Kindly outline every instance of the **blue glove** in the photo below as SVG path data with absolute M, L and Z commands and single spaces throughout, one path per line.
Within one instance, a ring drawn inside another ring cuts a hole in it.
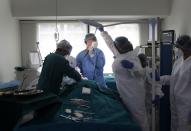
M 105 27 L 102 26 L 98 27 L 98 30 L 101 32 L 105 31 L 104 30 L 104 28 Z
M 124 68 L 131 69 L 134 67 L 134 64 L 131 62 L 127 60 L 122 60 L 121 63 Z

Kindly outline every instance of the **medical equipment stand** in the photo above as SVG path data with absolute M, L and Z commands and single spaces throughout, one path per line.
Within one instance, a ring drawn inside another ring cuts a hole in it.
M 155 75 L 156 77 L 155 71 L 156 73 L 156 46 L 155 48 L 156 44 L 156 40 L 158 43 L 159 39 L 159 20 L 161 19 L 157 18 L 153 18 L 149 20 L 149 32 L 150 38 L 149 38 L 152 42 L 152 101 L 155 100 L 156 96 L 156 90 L 155 88 L 156 82 Z M 159 122 L 158 117 L 159 119 L 159 116 L 157 112 L 158 111 L 159 113 L 159 110 L 155 107 L 159 107 L 155 105 L 157 104 L 152 104 L 152 129 L 150 130 L 154 131 L 158 131 Z

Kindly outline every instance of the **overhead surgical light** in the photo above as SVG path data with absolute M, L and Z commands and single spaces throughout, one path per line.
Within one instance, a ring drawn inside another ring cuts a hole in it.
M 90 26 L 92 26 L 96 28 L 95 32 L 96 34 L 97 29 L 101 27 L 106 27 L 118 25 L 124 24 L 128 24 L 141 23 L 147 23 L 148 20 L 147 19 L 133 20 L 129 20 L 121 22 L 118 22 L 106 25 L 101 25 L 103 24 L 96 22 L 98 21 L 86 19 L 80 19 L 79 21 Z
M 103 25 L 93 20 L 83 19 L 82 20 L 78 20 L 81 22 L 85 24 L 90 25 L 96 28 L 95 32 L 96 34 L 97 29 L 101 27 L 105 27 Z
M 144 19 L 138 20 L 140 21 L 136 20 L 129 20 L 122 22 L 118 22 L 106 25 L 103 25 L 94 20 L 84 19 L 82 19 L 78 21 L 85 23 L 83 24 L 85 24 L 93 26 L 97 28 L 102 27 L 106 27 L 118 25 L 123 24 L 131 24 L 134 23 L 132 24 L 137 23 L 145 23 L 149 20 Z

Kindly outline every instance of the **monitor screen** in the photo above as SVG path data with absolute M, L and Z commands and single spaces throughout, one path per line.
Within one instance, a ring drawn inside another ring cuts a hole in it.
M 172 30 L 168 30 L 170 31 L 163 31 L 162 34 L 162 42 L 165 43 L 174 43 L 174 31 Z

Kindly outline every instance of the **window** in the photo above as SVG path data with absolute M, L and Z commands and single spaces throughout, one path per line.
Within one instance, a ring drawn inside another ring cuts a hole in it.
M 70 42 L 73 47 L 71 54 L 72 56 L 76 57 L 76 56 L 81 50 L 85 49 L 85 46 L 83 38 L 86 35 L 87 27 L 85 24 L 81 23 L 77 23 L 73 22 L 67 23 L 63 22 L 65 23 L 58 23 L 59 39 L 60 40 L 66 39 L 66 40 Z M 39 42 L 40 42 L 39 46 L 42 56 L 43 59 L 50 53 L 55 51 L 56 49 L 56 42 L 54 36 L 54 34 L 56 30 L 56 24 L 54 23 L 39 23 L 38 28 L 38 34 Z
M 87 25 L 77 22 L 61 22 L 63 23 L 58 23 L 58 29 L 60 36 L 59 40 L 65 39 L 69 41 L 73 47 L 71 54 L 72 56 L 76 57 L 78 53 L 86 48 L 84 41 L 84 38 L 87 33 Z M 56 24 L 54 23 L 39 23 L 38 26 L 38 36 L 40 44 L 39 45 L 40 50 L 43 58 L 51 52 L 54 52 L 56 49 L 56 44 L 54 36 L 54 34 L 56 30 Z M 137 24 L 120 24 L 122 25 L 118 25 L 105 27 L 105 30 L 108 31 L 112 38 L 114 39 L 119 36 L 126 36 L 132 43 L 134 47 L 134 48 L 139 45 L 140 41 L 139 36 L 139 25 Z M 106 64 L 104 68 L 104 73 L 112 73 L 112 71 L 113 55 L 111 51 L 108 48 L 102 38 L 99 31 L 96 31 L 96 36 L 98 40 L 98 48 L 99 48 L 104 52 L 106 61 Z M 95 29 L 94 27 L 90 27 L 90 31 L 91 33 L 95 33 Z M 111 22 L 104 22 L 103 25 L 107 25 L 112 23 Z
M 113 39 L 113 41 L 116 37 L 123 36 L 127 37 L 131 43 L 132 43 L 134 48 L 140 45 L 139 29 L 139 25 L 137 24 L 119 24 L 121 25 L 109 26 L 104 28 L 104 30 L 105 30 L 110 34 Z M 112 66 L 113 60 L 114 60 L 112 56 L 113 56 L 112 52 L 109 49 L 105 43 L 102 37 L 101 36 L 99 31 L 96 31 L 96 36 L 98 40 L 98 48 L 99 48 L 103 51 L 105 56 L 106 62 L 104 69 L 104 73 L 111 73 L 112 71 Z M 90 28 L 90 32 L 95 33 L 95 29 L 96 28 L 92 27 Z M 106 23 L 106 22 L 101 24 L 106 25 L 113 24 L 108 22 Z

